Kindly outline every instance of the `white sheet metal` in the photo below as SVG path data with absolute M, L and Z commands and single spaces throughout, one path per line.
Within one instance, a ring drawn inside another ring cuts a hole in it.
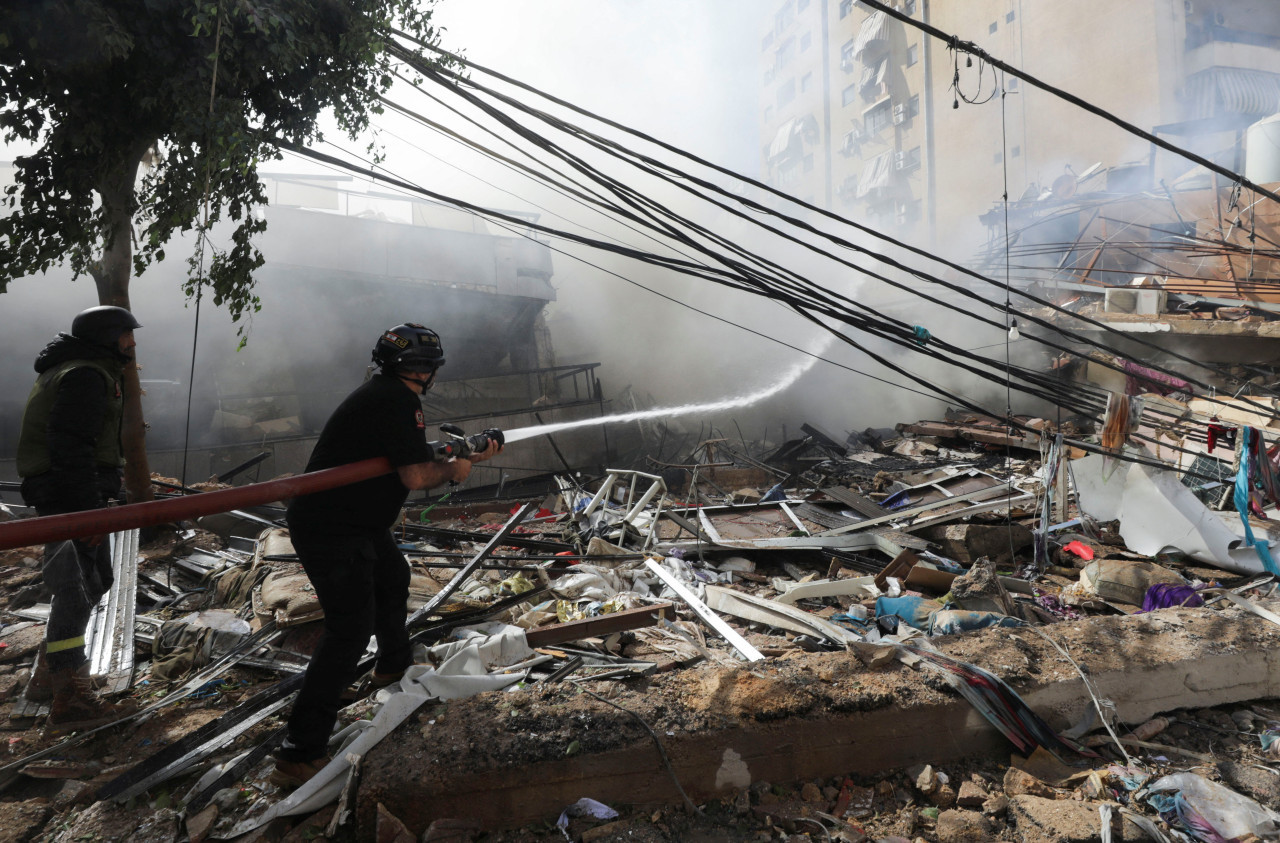
M 1094 454 L 1070 463 L 1081 511 L 1101 521 L 1120 521 L 1120 536 L 1131 551 L 1150 556 L 1169 550 L 1178 550 L 1198 560 L 1240 573 L 1266 572 L 1254 548 L 1245 543 L 1239 513 L 1211 511 L 1182 483 L 1175 471 Z M 1267 541 L 1274 553 L 1280 538 L 1280 531 L 1260 524 L 1255 519 L 1252 523 L 1255 539 Z M 1150 454 L 1142 449 L 1126 448 L 1126 453 L 1150 459 Z
M 791 605 L 802 599 L 807 599 L 834 596 L 854 596 L 864 599 L 880 596 L 880 591 L 875 585 L 873 576 L 864 577 L 789 583 L 787 589 L 775 598 L 775 602 Z
M 115 579 L 112 588 L 103 596 L 93 612 L 86 630 L 86 650 L 92 675 L 106 678 L 106 691 L 115 693 L 127 690 L 131 686 L 134 663 L 134 624 L 138 576 L 137 570 L 139 529 L 112 534 L 109 539 Z
M 708 603 L 717 610 L 751 621 L 790 631 L 802 635 L 818 635 L 839 644 L 863 640 L 854 633 L 809 612 L 784 604 L 718 586 L 707 586 Z
M 719 617 L 684 584 L 654 559 L 647 559 L 644 564 L 679 596 L 686 601 L 699 617 L 723 637 L 750 662 L 764 660 L 763 655 Z

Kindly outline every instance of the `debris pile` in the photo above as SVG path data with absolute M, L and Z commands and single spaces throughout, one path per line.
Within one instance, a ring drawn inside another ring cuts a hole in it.
M 244 839 L 569 840 L 923 840 L 1266 839 L 1279 833 L 1280 779 L 1271 764 L 1280 714 L 1265 701 L 1280 694 L 1269 657 L 1280 641 L 1273 575 L 1213 531 L 1230 527 L 1156 462 L 1116 462 L 1079 437 L 1083 427 L 1026 418 L 1014 425 L 959 414 L 838 439 L 809 425 L 782 446 L 700 442 L 685 461 L 606 471 L 600 478 L 559 475 L 544 497 L 455 505 L 415 501 L 396 530 L 413 570 L 408 617 L 418 664 L 392 687 L 353 686 L 324 772 L 291 794 L 266 782 L 286 711 L 317 638 L 322 612 L 273 508 L 208 518 L 139 545 L 137 532 L 113 537 L 120 574 L 91 628 L 89 648 L 106 693 L 133 695 L 142 705 L 128 720 L 77 736 L 44 731 L 41 705 L 24 694 L 49 609 L 41 594 L 38 547 L 2 553 L 6 602 L 0 634 L 0 689 L 10 733 L 0 810 L 21 839 Z M 1206 541 L 1192 542 L 1175 517 L 1194 524 Z

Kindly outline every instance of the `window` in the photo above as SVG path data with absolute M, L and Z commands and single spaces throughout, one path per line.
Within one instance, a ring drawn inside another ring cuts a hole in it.
M 811 32 L 805 32 L 800 39 L 800 51 L 803 52 L 808 50 L 811 45 Z
M 989 26 L 989 34 L 993 34 L 997 32 L 997 22 L 993 22 Z
M 773 42 L 774 37 L 772 31 L 770 31 L 763 37 L 762 42 L 762 51 L 769 49 Z
M 804 156 L 802 167 L 804 173 L 808 173 L 813 171 L 815 162 L 814 160 L 814 156 L 812 153 Z
M 780 33 L 791 24 L 793 17 L 793 9 L 790 0 L 787 1 L 779 11 L 775 14 L 775 31 Z
M 777 95 L 777 104 L 780 109 L 788 104 L 795 98 L 796 90 L 795 80 L 794 77 L 789 79 L 779 87 Z
M 794 58 L 796 53 L 795 46 L 795 40 L 792 38 L 787 38 L 779 44 L 776 55 L 775 66 L 778 70 L 787 67 Z
M 798 181 L 800 173 L 800 161 L 793 157 L 780 164 L 778 170 L 778 180 L 780 186 L 790 186 Z
M 809 0 L 797 0 L 797 10 L 804 10 L 809 4 Z
M 999 164 L 1003 162 L 1003 152 L 996 152 L 993 156 L 993 163 Z
M 1007 90 L 1012 91 L 1018 90 L 1019 84 L 1019 79 L 1015 77 L 1009 77 L 1007 83 Z
M 911 96 L 907 103 L 906 113 L 908 118 L 916 117 L 920 112 L 920 98 L 918 94 Z
M 843 19 L 851 13 L 853 4 L 853 0 L 841 0 L 839 8 L 839 18 Z
M 858 99 L 858 90 L 859 86 L 856 83 L 845 88 L 842 92 L 842 105 L 847 106 L 854 102 Z
M 896 153 L 895 160 L 896 168 L 903 171 L 913 171 L 919 168 L 921 163 L 921 148 L 917 146 L 909 150 Z
M 907 51 L 906 66 L 913 66 L 919 62 L 919 44 L 914 44 L 909 46 Z
M 868 135 L 875 135 L 891 124 L 892 112 L 892 107 L 890 100 L 886 100 L 865 113 L 864 124 Z
M 1006 14 L 1005 19 L 1006 23 L 1012 23 L 1015 19 L 1015 11 L 1011 11 Z
M 1020 146 L 1014 146 L 1011 150 L 1011 157 L 1016 158 L 1020 156 Z
M 916 6 L 916 0 L 906 0 L 903 4 L 903 10 L 904 14 L 911 16 L 915 14 Z
M 852 70 L 854 63 L 855 40 L 851 39 L 841 46 L 840 58 L 842 68 L 847 71 Z
M 803 75 L 800 80 L 800 92 L 803 93 L 808 91 L 812 85 L 813 75 L 811 71 Z

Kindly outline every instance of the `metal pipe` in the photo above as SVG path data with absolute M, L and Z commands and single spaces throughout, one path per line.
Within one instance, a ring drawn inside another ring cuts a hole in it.
M 235 488 L 181 497 L 64 514 L 11 521 L 0 524 L 0 550 L 103 534 L 183 520 L 263 504 L 343 486 L 389 473 L 394 469 L 387 459 L 379 457 L 319 471 Z

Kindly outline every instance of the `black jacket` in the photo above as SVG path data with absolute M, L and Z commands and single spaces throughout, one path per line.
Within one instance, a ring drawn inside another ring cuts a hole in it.
M 101 507 L 107 499 L 120 496 L 121 476 L 120 471 L 98 467 L 95 462 L 96 432 L 101 430 L 108 405 L 103 386 L 103 375 L 94 368 L 84 367 L 69 371 L 63 378 L 50 413 L 47 437 L 49 452 L 54 465 L 49 472 L 25 479 L 22 490 L 27 504 L 46 510 L 76 511 Z M 38 354 L 34 367 L 36 372 L 41 374 L 68 361 L 77 360 L 98 360 L 116 367 L 129 358 L 116 351 L 64 333 L 60 334 Z

